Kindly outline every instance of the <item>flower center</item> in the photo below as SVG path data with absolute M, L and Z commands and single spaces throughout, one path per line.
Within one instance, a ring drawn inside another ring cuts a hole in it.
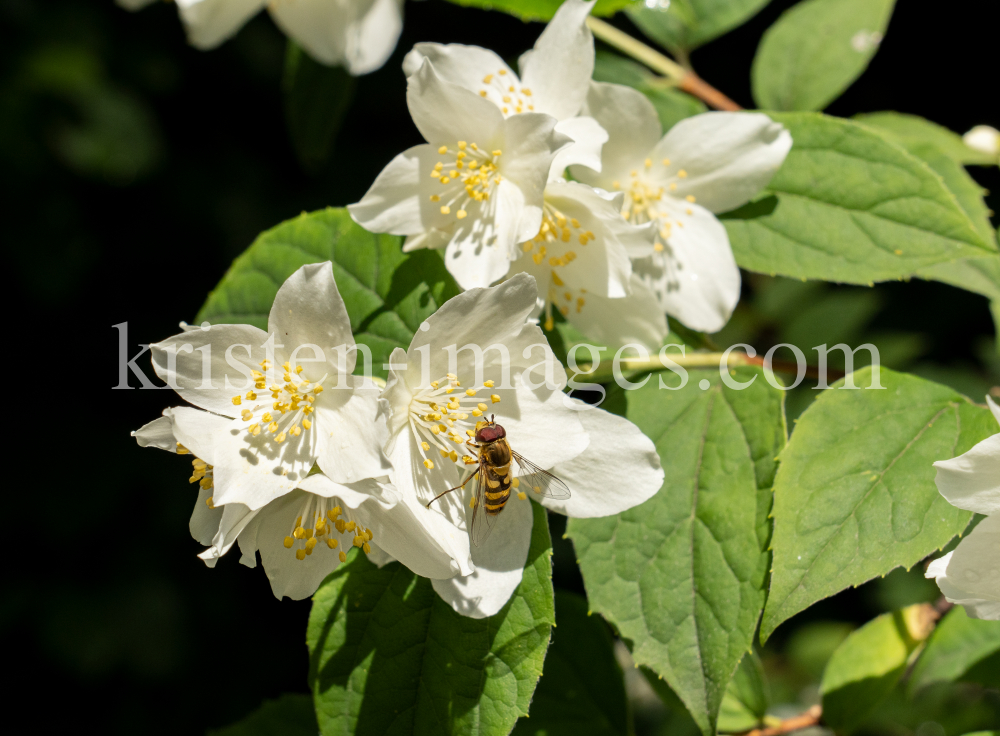
M 679 220 L 672 222 L 668 219 L 668 214 L 659 209 L 659 203 L 664 200 L 665 191 L 675 192 L 678 187 L 676 181 L 670 181 L 666 187 L 659 185 L 653 186 L 642 180 L 638 170 L 631 170 L 630 175 L 630 182 L 628 187 L 624 189 L 625 193 L 622 216 L 633 224 L 639 225 L 652 221 L 658 221 L 659 227 L 658 237 L 653 249 L 662 253 L 666 248 L 673 226 L 683 227 L 683 222 Z M 685 169 L 678 169 L 673 176 L 678 179 L 685 179 L 688 175 Z M 649 171 L 654 165 L 653 160 L 646 158 L 644 164 L 645 171 Z M 659 164 L 670 169 L 671 165 L 670 159 L 663 159 Z M 616 190 L 623 190 L 620 181 L 614 181 L 611 186 Z M 686 195 L 685 200 L 690 203 L 695 203 L 694 195 Z M 693 215 L 693 209 L 689 207 L 685 210 L 687 215 Z
M 456 375 L 450 373 L 441 379 L 431 382 L 430 387 L 416 392 L 409 405 L 409 422 L 414 435 L 418 442 L 419 449 L 425 468 L 433 469 L 436 462 L 427 456 L 436 448 L 442 460 L 466 466 L 478 463 L 478 456 L 472 453 L 465 443 L 475 437 L 476 422 L 492 405 L 500 401 L 500 395 L 490 394 L 490 405 L 477 398 L 477 392 L 493 388 L 494 382 L 488 379 L 481 387 L 463 389 Z
M 255 404 L 252 409 L 242 409 L 241 418 L 246 425 L 246 429 L 251 436 L 256 437 L 266 430 L 277 444 L 284 442 L 289 434 L 296 437 L 313 426 L 309 417 L 315 410 L 315 401 L 323 389 L 322 383 L 326 376 L 313 384 L 301 377 L 302 365 L 291 370 L 290 363 L 284 362 L 283 385 L 276 382 L 268 388 L 264 373 L 254 370 L 252 374 L 255 384 L 254 388 L 246 392 L 245 396 L 238 395 L 231 398 L 234 406 L 241 406 L 244 399 L 255 403 L 258 399 L 257 390 L 263 391 L 270 390 L 273 401 L 269 411 L 264 404 Z M 264 372 L 270 368 L 268 361 L 264 360 L 259 364 Z
M 572 290 L 568 290 L 558 272 L 559 268 L 566 266 L 577 258 L 577 254 L 570 247 L 574 241 L 585 247 L 595 236 L 593 232 L 585 229 L 577 219 L 568 217 L 549 203 L 545 203 L 543 209 L 543 220 L 539 232 L 533 239 L 522 244 L 523 251 L 531 255 L 533 262 L 540 266 L 546 263 L 551 267 L 550 276 L 550 284 L 547 293 L 546 316 L 545 329 L 552 331 L 554 323 L 552 316 L 552 304 L 557 303 L 559 309 L 565 317 L 575 303 L 576 312 L 580 312 L 585 304 L 584 290 L 579 290 L 579 296 L 575 296 Z M 570 304 L 562 304 L 563 299 Z
M 188 483 L 193 483 L 198 482 L 201 489 L 206 490 L 214 488 L 214 479 L 213 466 L 208 464 L 199 458 L 195 457 L 192 460 L 193 472 Z M 177 444 L 177 454 L 191 454 L 191 451 L 178 442 Z M 211 510 L 215 508 L 213 497 L 210 496 L 205 502 Z
M 482 81 L 484 88 L 479 91 L 480 97 L 492 97 L 499 100 L 501 109 L 504 115 L 521 113 L 525 111 L 533 111 L 534 107 L 531 101 L 532 94 L 531 90 L 520 85 L 520 81 L 513 75 L 509 75 L 507 70 L 501 69 L 495 74 L 487 74 Z
M 437 162 L 430 174 L 431 178 L 436 179 L 443 187 L 440 193 L 430 194 L 430 202 L 443 202 L 440 207 L 441 214 L 448 215 L 454 212 L 457 219 L 464 219 L 468 214 L 466 207 L 472 202 L 481 203 L 488 201 L 493 188 L 502 181 L 497 164 L 503 151 L 497 150 L 490 152 L 482 151 L 475 142 L 458 141 L 454 148 L 444 144 L 438 148 L 438 154 L 446 158 Z
M 369 543 L 373 538 L 372 532 L 349 518 L 340 505 L 336 505 L 336 499 L 307 494 L 308 499 L 302 512 L 297 518 L 291 533 L 283 538 L 283 546 L 287 549 L 294 549 L 295 557 L 300 561 L 311 555 L 322 541 L 331 552 L 341 546 L 341 541 L 337 536 L 349 537 L 353 546 L 361 548 L 365 554 L 370 554 L 371 548 Z M 340 562 L 346 562 L 346 551 L 342 547 L 338 555 Z M 348 547 L 348 540 L 344 539 L 343 547 Z

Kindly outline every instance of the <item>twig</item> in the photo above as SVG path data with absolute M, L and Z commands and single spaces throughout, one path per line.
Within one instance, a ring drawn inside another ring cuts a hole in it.
M 593 17 L 587 17 L 587 25 L 597 37 L 671 80 L 682 90 L 700 99 L 715 109 L 730 111 L 739 111 L 743 108 L 703 80 L 695 73 L 604 21 Z
M 689 368 L 709 368 L 721 366 L 725 353 L 692 353 L 688 355 L 669 354 L 665 357 L 678 366 Z M 667 366 L 657 356 L 646 359 L 623 359 L 619 361 L 620 372 L 651 372 L 667 370 Z M 598 367 L 595 371 L 591 364 L 580 365 L 574 377 L 580 377 L 599 383 L 613 379 L 613 361 L 610 369 Z M 767 362 L 763 356 L 751 357 L 743 353 L 732 352 L 726 358 L 726 367 L 747 366 L 766 367 Z M 797 375 L 799 367 L 795 361 L 773 360 L 768 364 L 772 372 Z M 835 369 L 827 369 L 826 374 L 827 379 L 838 380 L 845 376 L 845 372 Z M 820 373 L 816 366 L 806 366 L 805 377 L 818 378 Z
M 822 714 L 822 706 L 814 705 L 803 714 L 781 721 L 778 725 L 746 731 L 744 736 L 781 736 L 799 730 L 819 725 Z

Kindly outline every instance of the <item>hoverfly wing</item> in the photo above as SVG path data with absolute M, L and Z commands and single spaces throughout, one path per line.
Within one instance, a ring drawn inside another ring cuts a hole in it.
M 486 486 L 485 479 L 486 471 L 485 464 L 481 464 L 475 476 L 475 488 L 473 492 L 474 504 L 471 525 L 471 537 L 475 546 L 481 546 L 489 536 L 495 524 L 497 516 L 486 513 L 484 504 L 486 499 L 484 494 Z
M 563 481 L 551 473 L 542 469 L 516 452 L 512 451 L 512 456 L 518 467 L 518 473 L 516 477 L 518 481 L 518 490 L 527 493 L 529 497 L 563 500 L 571 497 L 570 489 Z

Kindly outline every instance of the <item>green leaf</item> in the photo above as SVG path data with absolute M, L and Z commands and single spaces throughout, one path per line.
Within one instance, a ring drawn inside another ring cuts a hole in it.
M 657 111 L 664 131 L 668 130 L 681 120 L 707 111 L 707 107 L 698 99 L 666 84 L 667 80 L 655 75 L 642 65 L 613 53 L 601 50 L 596 54 L 595 68 L 593 78 L 597 81 L 614 83 L 632 87 L 643 93 L 651 102 Z
M 837 731 L 850 731 L 860 724 L 895 687 L 904 673 L 910 656 L 920 642 L 911 636 L 903 610 L 879 616 L 851 634 L 834 652 L 824 671 L 820 686 L 824 724 Z
M 824 391 L 802 415 L 783 453 L 774 486 L 774 521 L 772 578 L 761 627 L 761 640 L 765 641 L 779 624 L 819 600 L 903 566 L 909 568 L 963 531 L 972 514 L 949 505 L 935 488 L 933 462 L 962 454 L 997 429 L 989 411 L 942 385 L 882 368 L 879 375 L 884 390 L 872 389 L 873 369 L 867 367 L 848 376 L 858 390 L 841 389 L 847 378 Z
M 198 313 L 196 320 L 217 323 L 246 323 L 266 330 L 269 310 L 279 286 L 301 265 L 331 260 L 338 288 L 347 308 L 356 342 L 369 346 L 372 354 L 372 375 L 386 376 L 383 366 L 394 347 L 406 348 L 419 325 L 445 301 L 459 291 L 437 252 L 425 250 L 404 255 L 401 251 L 402 239 L 396 236 L 372 234 L 354 223 L 345 209 L 328 208 L 289 220 L 261 234 L 247 250 L 239 256 Z M 359 356 L 358 371 L 363 370 L 363 361 Z
M 664 8 L 648 8 L 641 4 L 632 5 L 627 11 L 628 16 L 645 35 L 673 52 L 688 52 L 724 34 L 746 22 L 771 0 L 673 0 Z
M 642 388 L 620 392 L 626 404 L 625 415 L 656 443 L 666 474 L 663 488 L 646 503 L 612 518 L 570 519 L 566 532 L 574 543 L 592 610 L 602 613 L 629 644 L 635 662 L 657 672 L 681 699 L 703 732 L 712 733 L 726 686 L 751 643 L 763 602 L 763 588 L 768 565 L 769 508 L 777 454 L 785 443 L 783 393 L 767 385 L 758 369 L 740 368 L 733 371 L 735 380 L 755 382 L 744 391 L 724 387 L 717 371 L 690 371 L 688 385 L 678 390 L 659 389 L 660 375 L 652 375 Z M 678 385 L 674 375 L 666 385 Z
M 769 705 L 765 675 L 762 662 L 755 652 L 748 652 L 743 658 L 727 689 L 721 705 L 717 727 L 720 732 L 741 732 L 755 728 L 762 723 Z
M 612 638 L 607 626 L 599 616 L 590 616 L 585 598 L 558 589 L 555 594 L 556 621 L 558 625 L 553 631 L 552 642 L 545 659 L 544 669 L 532 702 L 528 718 L 518 720 L 511 736 L 626 736 L 631 733 L 629 713 L 622 671 L 615 658 Z
M 546 21 L 550 20 L 564 0 L 448 0 L 457 5 L 504 12 L 527 21 Z M 609 16 L 635 3 L 636 0 L 598 0 L 590 14 L 596 16 Z
M 555 616 L 551 575 L 551 545 L 544 508 L 533 503 L 533 532 L 523 578 L 513 596 L 499 613 L 486 619 L 471 619 L 458 614 L 434 592 L 430 580 L 417 576 L 395 561 L 380 569 L 356 552 L 327 579 L 314 596 L 307 632 L 310 661 L 310 681 L 322 734 L 396 736 L 436 736 L 464 734 L 507 736 L 518 717 L 526 714 L 540 674 Z
M 765 273 L 861 284 L 908 277 L 916 271 L 935 264 L 991 254 L 997 247 L 977 233 L 955 198 L 929 166 L 879 134 L 857 123 L 814 113 L 776 113 L 771 116 L 789 129 L 795 145 L 760 199 L 723 216 L 737 261 L 744 268 Z
M 945 616 L 931 635 L 925 649 L 916 662 L 908 684 L 909 692 L 913 695 L 926 686 L 941 682 L 953 682 L 959 680 L 977 664 L 1000 651 L 1000 622 L 969 618 L 962 606 L 955 606 Z
M 301 164 L 306 171 L 316 172 L 327 162 L 340 126 L 351 104 L 357 79 L 340 66 L 327 66 L 314 60 L 293 42 L 289 41 L 287 46 L 283 85 L 286 118 L 293 147 Z
M 312 699 L 308 694 L 283 694 L 276 699 L 265 701 L 261 706 L 239 722 L 220 729 L 210 729 L 206 736 L 315 736 L 318 730 Z
M 905 147 L 915 144 L 933 144 L 957 163 L 964 164 L 994 165 L 997 157 L 981 152 L 966 146 L 961 136 L 946 128 L 916 115 L 887 111 L 854 115 L 853 119 L 870 127 L 879 129 L 884 135 L 888 135 Z
M 764 33 L 752 66 L 751 74 L 754 99 L 761 109 L 810 111 L 823 109 L 849 87 L 864 71 L 880 45 L 893 10 L 894 0 L 804 0 L 783 13 L 775 24 Z

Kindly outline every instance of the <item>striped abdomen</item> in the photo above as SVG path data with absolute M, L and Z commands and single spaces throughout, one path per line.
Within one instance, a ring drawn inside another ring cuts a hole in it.
M 506 439 L 501 439 L 484 446 L 481 451 L 485 466 L 484 471 L 485 480 L 484 497 L 484 506 L 487 514 L 493 516 L 497 515 L 502 511 L 510 496 L 511 488 L 511 451 Z

